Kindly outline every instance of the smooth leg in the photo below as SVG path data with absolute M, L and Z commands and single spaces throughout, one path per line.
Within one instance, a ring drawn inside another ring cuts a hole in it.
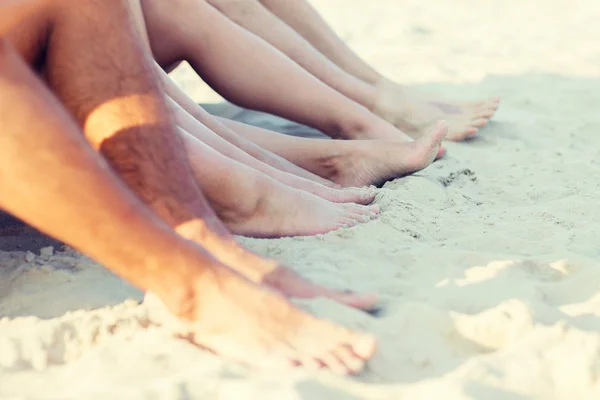
M 222 122 L 246 137 L 269 150 L 324 178 L 329 179 L 345 187 L 372 185 L 380 185 L 389 180 L 413 173 L 426 167 L 431 163 L 440 150 L 440 143 L 447 133 L 447 127 L 441 122 L 422 137 L 410 143 L 398 140 L 358 140 L 350 141 L 307 139 L 282 135 L 258 128 L 221 118 Z
M 376 101 L 370 109 L 378 115 L 413 137 L 421 137 L 437 120 L 446 120 L 449 125 L 448 140 L 462 140 L 477 133 L 478 129 L 485 125 L 498 108 L 499 99 L 495 98 L 467 103 L 439 99 L 434 96 L 419 93 L 384 77 L 351 50 L 310 4 L 307 0 L 208 0 L 236 4 L 240 9 L 245 7 L 255 9 L 249 6 L 259 1 L 275 15 L 291 27 L 329 59 L 353 76 L 371 85 L 375 92 Z M 246 19 L 253 18 L 252 14 L 247 14 Z M 275 46 L 289 55 L 282 47 Z
M 351 100 L 325 84 L 267 43 L 235 24 L 207 3 L 203 1 L 176 0 L 168 3 L 155 0 L 142 0 L 149 38 L 154 55 L 161 66 L 170 65 L 179 60 L 186 59 L 200 75 L 204 79 L 224 97 L 241 106 L 275 114 L 320 130 L 333 137 L 350 139 L 384 135 L 397 139 L 408 138 L 391 125 L 374 115 L 365 107 Z
M 375 107 L 377 99 L 377 91 L 374 86 L 359 79 L 338 66 L 319 51 L 309 42 L 265 7 L 257 0 L 206 0 L 234 22 L 266 41 L 293 60 L 310 73 L 326 84 L 358 103 L 371 110 Z

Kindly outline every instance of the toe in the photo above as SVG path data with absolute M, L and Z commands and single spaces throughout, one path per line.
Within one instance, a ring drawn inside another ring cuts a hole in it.
M 335 352 L 331 351 L 332 352 L 325 352 L 318 357 L 318 361 L 322 368 L 326 368 L 330 370 L 334 373 L 341 375 L 346 375 L 352 372 L 346 364 L 339 358 Z
M 337 358 L 343 362 L 350 374 L 359 374 L 364 367 L 365 361 L 361 358 L 356 356 L 350 346 L 346 345 L 342 345 L 335 349 L 334 352 Z
M 487 118 L 477 118 L 473 120 L 472 120 L 470 124 L 473 128 L 474 127 L 480 128 L 486 125 L 489 121 Z
M 344 204 L 346 212 L 352 215 L 365 216 L 370 216 L 372 213 L 371 208 L 370 206 L 366 206 L 350 203 L 346 203 L 348 204 Z
M 433 129 L 430 133 L 431 140 L 436 143 L 439 144 L 448 133 L 448 125 L 446 121 L 440 120 L 442 121 L 438 121 Z
M 374 200 L 376 195 L 376 191 L 369 188 L 370 189 L 360 189 L 358 193 L 357 198 L 360 203 L 361 204 L 365 204 L 363 205 L 369 204 Z
M 325 363 L 318 358 L 312 357 L 313 356 L 308 356 L 299 359 L 299 363 L 301 366 L 307 370 L 312 371 L 318 371 L 324 368 L 325 367 Z
M 495 113 L 496 110 L 494 109 L 482 109 L 475 113 L 474 118 L 488 118 L 492 117 Z
M 379 302 L 379 295 L 372 293 L 362 294 L 351 291 L 338 292 L 330 291 L 328 293 L 324 293 L 326 297 L 330 298 L 335 301 L 353 308 L 364 310 L 370 310 L 376 307 Z
M 461 141 L 473 136 L 478 132 L 478 128 L 473 127 L 469 127 L 467 128 L 453 133 L 447 137 L 447 140 L 454 141 Z
M 352 335 L 354 336 L 351 344 L 351 348 L 354 355 L 363 360 L 367 360 L 373 357 L 375 353 L 377 348 L 377 344 L 376 340 L 372 335 L 355 333 Z
M 446 148 L 442 146 L 440 146 L 436 155 L 435 160 L 438 160 L 444 157 L 447 152 Z
M 345 217 L 338 222 L 339 225 L 341 225 L 341 227 L 346 228 L 352 227 L 356 225 L 361 222 L 355 217 L 350 215 Z

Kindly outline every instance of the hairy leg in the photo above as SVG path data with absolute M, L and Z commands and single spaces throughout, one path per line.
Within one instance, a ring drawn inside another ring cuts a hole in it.
M 9 33 L 9 39 L 13 40 L 22 54 L 33 64 L 42 62 L 46 69 L 46 75 L 51 85 L 82 127 L 86 137 L 93 147 L 101 152 L 116 172 L 142 200 L 181 235 L 202 245 L 217 259 L 255 282 L 264 282 L 291 295 L 293 287 L 289 282 L 305 282 L 275 261 L 262 258 L 246 250 L 236 242 L 208 204 L 197 186 L 183 148 L 183 142 L 168 108 L 150 56 L 143 52 L 143 43 L 132 21 L 129 3 L 123 0 L 81 0 L 75 8 L 69 0 L 50 0 L 49 12 L 37 14 Z M 356 305 L 356 298 L 320 288 L 317 292 Z
M 0 38 L 0 113 L 4 126 L 0 135 L 1 170 L 0 180 L 4 195 L 0 196 L 0 207 L 56 238 L 70 244 L 101 262 L 142 289 L 155 291 L 168 301 L 170 289 L 174 292 L 174 298 L 188 294 L 175 292 L 193 272 L 177 262 L 170 271 L 157 271 L 153 275 L 151 266 L 171 264 L 167 257 L 159 259 L 170 252 L 169 247 L 178 248 L 180 239 L 120 181 L 101 157 L 93 151 L 77 128 L 76 124 L 42 84 L 34 76 L 7 43 Z M 200 261 L 210 264 L 211 257 L 206 254 Z M 179 300 L 169 301 L 175 308 Z M 148 248 L 156 250 L 156 255 L 148 252 Z M 123 246 L 123 237 L 127 238 L 127 246 Z
M 267 364 L 312 366 L 316 363 L 339 373 L 357 372 L 374 353 L 375 345 L 373 338 L 346 330 L 315 318 L 299 310 L 279 295 L 248 281 L 219 263 L 197 246 L 179 236 L 137 199 L 115 176 L 104 161 L 90 148 L 66 113 L 1 38 L 0 40 L 0 116 L 3 122 L 3 129 L 0 135 L 0 185 L 3 189 L 0 199 L 0 207 L 18 216 L 42 230 L 82 250 L 140 288 L 156 292 L 175 318 L 176 330 L 197 344 L 236 360 L 255 365 Z

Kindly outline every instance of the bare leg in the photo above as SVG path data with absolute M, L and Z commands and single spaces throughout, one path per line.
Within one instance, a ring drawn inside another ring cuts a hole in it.
M 0 195 L 0 206 L 42 230 L 79 248 L 140 288 L 156 292 L 171 312 L 178 316 L 182 331 L 194 342 L 236 360 L 256 365 L 267 362 L 284 365 L 294 362 L 311 367 L 316 361 L 339 373 L 357 372 L 374 352 L 374 341 L 371 337 L 354 333 L 315 318 L 295 308 L 283 298 L 246 280 L 219 263 L 198 247 L 180 237 L 161 221 L 123 186 L 97 154 L 92 151 L 69 118 L 44 88 L 0 39 L 0 116 L 4 122 L 0 140 L 0 169 L 7 172 L 0 175 L 0 185 L 5 195 Z M 228 316 L 227 321 L 220 317 L 223 312 Z
M 324 199 L 338 203 L 344 203 L 355 202 L 361 204 L 369 204 L 374 200 L 375 191 L 370 188 L 342 189 L 332 188 L 276 169 L 254 158 L 216 134 L 200 123 L 174 102 L 169 100 L 186 143 L 194 143 L 198 140 L 211 147 L 223 155 L 249 167 L 244 175 L 260 175 L 264 174 L 287 186 L 313 194 Z M 269 202 L 277 202 L 284 199 L 279 199 L 278 193 L 282 195 L 289 191 L 285 188 L 267 193 L 259 192 L 265 188 L 261 185 L 250 185 L 245 192 L 235 195 L 228 192 L 225 196 L 239 199 L 244 198 L 248 200 L 254 199 L 261 202 L 265 197 L 269 197 Z M 206 159 L 199 150 L 198 146 L 187 146 L 188 156 L 191 163 L 204 163 Z M 229 172 L 238 178 L 233 182 L 242 184 L 245 179 L 233 172 L 237 169 L 231 167 Z M 202 171 L 209 180 L 216 170 L 205 167 Z M 307 229 L 310 219 L 311 210 L 314 207 L 309 207 L 303 224 Z M 215 186 L 216 193 L 220 198 L 226 194 Z M 294 203 L 301 203 L 304 196 L 299 196 Z M 206 194 L 209 189 L 201 185 L 202 189 Z M 291 233 L 284 230 L 279 233 L 290 235 Z M 227 165 L 227 159 L 223 158 L 221 162 Z M 287 201 L 283 202 L 282 207 L 290 200 L 289 196 Z M 326 216 L 322 216 L 324 221 L 328 220 Z M 330 218 L 335 219 L 336 212 Z M 223 171 L 227 174 L 227 168 Z M 261 178 L 256 177 L 253 181 Z
M 441 142 L 447 132 L 447 127 L 441 122 L 425 136 L 413 142 L 382 140 L 360 140 L 350 141 L 328 140 L 318 140 L 293 137 L 279 134 L 225 119 L 221 119 L 225 124 L 256 143 L 312 172 L 346 187 L 369 185 L 379 185 L 389 180 L 415 172 L 428 166 L 436 155 L 440 147 Z
M 415 138 L 421 136 L 433 122 L 443 119 L 449 122 L 449 140 L 461 140 L 476 133 L 479 128 L 486 124 L 498 107 L 498 98 L 469 103 L 441 100 L 433 96 L 415 92 L 384 77 L 353 52 L 306 0 L 208 0 L 228 4 L 228 8 L 233 10 L 238 9 L 239 18 L 246 20 L 255 19 L 251 25 L 246 28 L 264 38 L 296 61 L 307 56 L 306 51 L 300 52 L 297 44 L 293 49 L 291 44 L 294 39 L 288 35 L 285 47 L 280 47 L 279 43 L 284 42 L 283 29 L 276 33 L 271 27 L 277 25 L 263 13 L 257 12 L 259 1 L 275 15 L 292 28 L 324 55 L 348 73 L 370 85 L 376 92 L 376 100 L 371 110 Z M 278 35 L 277 43 L 260 33 L 271 36 Z M 269 27 L 269 30 L 256 30 L 258 26 Z M 242 16 L 239 10 L 253 10 L 245 12 Z
M 309 3 L 303 0 L 258 0 L 264 6 L 298 33 L 321 53 L 340 67 L 349 73 L 365 82 L 373 85 L 383 78 L 377 71 L 361 59 L 357 54 L 353 52 Z
M 333 183 L 317 176 L 274 154 L 266 150 L 247 139 L 239 135 L 221 123 L 197 104 L 180 88 L 169 77 L 163 70 L 158 67 L 159 71 L 165 90 L 169 97 L 179 105 L 185 111 L 199 122 L 224 139 L 231 144 L 237 147 L 258 160 L 284 172 L 290 173 L 303 178 L 332 187 Z
M 340 67 L 320 52 L 310 43 L 293 29 L 266 8 L 257 0 L 186 0 L 190 1 L 207 1 L 232 20 L 241 26 L 269 43 L 286 55 L 320 80 L 356 102 L 371 110 L 376 106 L 377 98 L 377 91 L 375 86 L 357 78 Z
M 223 96 L 242 106 L 272 113 L 316 128 L 335 138 L 357 139 L 375 137 L 380 138 L 384 137 L 396 139 L 408 138 L 390 124 L 374 115 L 365 107 L 349 99 L 308 73 L 304 69 L 268 44 L 229 20 L 206 2 L 182 0 L 167 2 L 152 0 L 143 0 L 142 3 L 152 50 L 157 61 L 163 67 L 185 58 L 201 76 Z
M 270 237 L 312 235 L 323 233 L 346 226 L 353 226 L 360 222 L 366 222 L 377 215 L 378 210 L 376 206 L 368 207 L 355 204 L 336 204 L 302 191 L 293 189 L 247 166 L 223 156 L 203 142 L 182 131 L 186 138 L 185 143 L 198 182 L 222 221 L 236 234 L 258 237 Z
M 31 63 L 41 60 L 41 55 L 45 55 L 46 74 L 51 85 L 83 127 L 85 135 L 94 148 L 100 150 L 112 167 L 139 197 L 181 235 L 199 243 L 221 262 L 256 282 L 269 282 L 273 286 L 284 285 L 277 276 L 290 275 L 288 271 L 279 267 L 276 262 L 259 257 L 242 248 L 233 238 L 209 206 L 196 184 L 185 155 L 180 155 L 183 143 L 167 106 L 151 61 L 143 51 L 143 45 L 138 33 L 133 27 L 128 3 L 122 0 L 81 0 L 75 8 L 69 0 L 48 1 L 49 10 L 22 24 L 8 35 Z

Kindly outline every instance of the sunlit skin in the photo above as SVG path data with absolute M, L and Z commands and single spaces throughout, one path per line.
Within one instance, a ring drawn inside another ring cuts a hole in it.
M 377 298 L 341 292 L 333 292 L 308 283 L 272 261 L 253 255 L 236 244 L 210 208 L 196 184 L 186 158 L 179 153 L 182 142 L 155 74 L 151 59 L 143 50 L 138 33 L 131 23 L 130 3 L 120 0 L 80 0 L 75 9 L 69 0 L 40 1 L 37 13 L 17 22 L 5 22 L 14 16 L 3 9 L 0 13 L 0 27 L 15 26 L 0 43 L 0 113 L 4 125 L 0 138 L 1 164 L 0 184 L 9 196 L 0 196 L 1 208 L 89 255 L 141 289 L 156 293 L 172 313 L 185 323 L 190 339 L 227 357 L 251 364 L 320 365 L 341 373 L 359 371 L 375 349 L 374 339 L 317 319 L 292 306 L 280 293 L 310 297 L 324 295 L 353 306 L 370 308 Z M 52 94 L 28 66 L 43 70 Z M 295 278 L 299 284 L 286 289 Z

